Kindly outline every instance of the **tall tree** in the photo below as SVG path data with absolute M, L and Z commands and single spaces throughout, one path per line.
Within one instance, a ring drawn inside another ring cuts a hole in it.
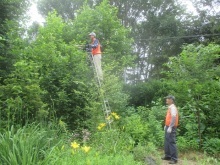
M 138 56 L 135 72 L 138 80 L 145 80 L 151 77 L 158 77 L 162 68 L 163 63 L 167 61 L 169 56 L 175 56 L 180 52 L 180 48 L 183 42 L 181 38 L 178 38 L 178 36 L 182 35 L 183 31 L 181 27 L 181 15 L 183 12 L 177 2 L 173 0 L 165 0 L 167 1 L 157 0 L 159 1 L 147 0 L 149 1 L 140 2 L 134 6 L 134 10 L 132 10 L 130 15 L 131 21 L 135 20 L 136 21 L 133 26 L 133 36 L 135 40 L 136 44 L 135 48 L 137 52 Z
M 40 12 L 43 16 L 47 16 L 49 12 L 53 12 L 51 11 L 56 10 L 59 15 L 61 15 L 64 20 L 67 21 L 70 19 L 74 19 L 77 11 L 83 5 L 84 1 L 82 0 L 61 0 L 63 1 L 57 0 L 39 0 L 38 3 L 38 8 Z M 89 2 L 91 1 L 92 4 L 92 2 L 91 0 Z
M 198 16 L 191 15 L 184 10 L 183 6 L 180 5 L 180 1 L 170 0 L 140 0 L 136 1 L 128 0 L 109 0 L 110 4 L 118 8 L 118 12 L 117 15 L 123 25 L 127 27 L 131 28 L 131 37 L 133 37 L 135 41 L 133 47 L 133 51 L 137 56 L 135 67 L 127 72 L 132 74 L 129 80 L 140 80 L 144 81 L 150 78 L 161 78 L 160 70 L 164 69 L 163 64 L 168 61 L 168 57 L 175 56 L 181 52 L 181 47 L 185 44 L 200 42 L 205 43 L 215 42 L 219 42 L 219 35 L 214 35 L 219 33 L 219 12 L 215 6 L 218 6 L 219 2 L 218 0 L 206 0 L 194 1 L 196 7 L 198 12 Z M 82 6 L 83 2 L 79 3 L 78 1 L 66 0 L 69 3 L 63 3 L 54 7 L 46 7 L 46 2 L 52 6 L 54 5 L 52 0 L 41 0 L 43 3 L 41 8 L 47 8 L 47 12 L 56 9 L 65 19 L 65 15 L 69 15 L 73 14 L 74 16 L 68 18 L 75 18 L 76 10 Z M 87 2 L 90 7 L 100 4 L 103 0 L 88 0 Z M 64 10 L 64 8 L 68 8 L 68 10 Z
M 94 8 L 90 8 L 87 4 L 77 13 L 77 17 L 72 21 L 65 22 L 56 12 L 50 13 L 46 20 L 45 26 L 35 27 L 40 30 L 36 33 L 34 32 L 34 38 L 25 49 L 19 49 L 17 53 L 21 57 L 14 65 L 14 69 L 7 78 L 4 85 L 0 86 L 0 103 L 5 105 L 0 107 L 1 117 L 0 121 L 4 122 L 4 125 L 10 121 L 8 125 L 13 124 L 23 124 L 28 121 L 30 122 L 39 119 L 53 119 L 56 117 L 67 123 L 71 129 L 88 126 L 88 119 L 92 117 L 99 119 L 100 115 L 104 121 L 102 110 L 100 93 L 104 93 L 105 89 L 111 108 L 115 111 L 121 111 L 125 109 L 127 97 L 122 91 L 122 84 L 119 78 L 123 72 L 123 68 L 129 65 L 132 61 L 130 48 L 132 40 L 129 36 L 129 30 L 123 27 L 117 17 L 117 8 L 110 6 L 107 0 Z M 105 49 L 103 56 L 104 84 L 100 90 L 97 87 L 96 83 L 93 79 L 93 73 L 86 61 L 87 53 L 81 50 L 78 46 L 84 44 L 88 39 L 88 35 L 90 31 L 95 31 Z
M 2 0 L 0 3 L 0 50 L 1 48 L 0 57 L 0 75 L 1 75 L 0 79 L 0 83 L 3 83 L 4 78 L 6 77 L 11 70 L 12 66 L 16 57 L 16 55 L 11 52 L 11 48 L 12 48 L 16 41 L 15 39 L 18 35 L 19 19 L 21 17 L 22 13 L 24 13 L 28 5 L 28 0 Z
M 202 42 L 207 44 L 211 42 L 213 42 L 220 43 L 220 20 L 220 12 L 219 8 L 220 2 L 219 0 L 202 0 L 198 1 L 193 1 L 198 14 L 198 15 L 193 25 L 194 25 L 195 33 L 200 35 L 201 33 L 201 40 Z

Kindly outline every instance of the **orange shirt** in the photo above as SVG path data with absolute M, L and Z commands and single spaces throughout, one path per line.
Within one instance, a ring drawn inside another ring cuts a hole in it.
M 102 54 L 101 53 L 101 46 L 98 40 L 99 39 L 95 39 L 92 43 L 92 55 Z
M 177 127 L 178 126 L 178 122 L 179 118 L 178 115 L 178 111 L 175 105 L 173 104 L 169 106 L 167 111 L 165 123 L 166 126 L 170 126 L 172 118 L 172 116 L 176 116 L 176 118 L 175 125 L 173 126 Z

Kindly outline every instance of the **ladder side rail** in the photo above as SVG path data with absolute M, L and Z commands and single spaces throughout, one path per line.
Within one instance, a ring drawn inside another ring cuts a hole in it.
M 98 82 L 98 87 L 100 88 L 98 88 L 103 101 L 102 108 L 103 106 L 103 111 L 106 123 L 107 123 L 110 129 L 111 129 L 111 121 L 106 119 L 108 118 L 108 117 L 111 113 L 111 111 L 109 103 L 107 99 L 106 98 L 105 94 L 102 93 L 100 89 L 101 87 L 101 82 L 99 77 L 98 74 L 97 66 L 95 64 L 93 54 L 92 56 L 91 52 L 88 51 L 88 57 L 91 63 L 92 63 L 93 71 L 94 71 Z

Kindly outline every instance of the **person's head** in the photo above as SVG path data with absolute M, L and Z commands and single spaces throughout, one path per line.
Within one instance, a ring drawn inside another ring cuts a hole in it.
M 96 36 L 97 35 L 93 32 L 92 31 L 89 35 L 91 40 L 93 40 Z
M 175 100 L 175 97 L 171 95 L 169 95 L 165 97 L 166 101 L 166 104 L 169 105 L 174 104 Z

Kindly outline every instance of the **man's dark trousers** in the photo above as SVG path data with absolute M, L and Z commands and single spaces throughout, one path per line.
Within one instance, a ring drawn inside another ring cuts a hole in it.
M 177 150 L 176 143 L 176 128 L 174 128 L 173 126 L 172 131 L 171 133 L 167 133 L 168 126 L 166 126 L 165 131 L 165 143 L 164 145 L 165 157 L 168 157 L 172 159 L 173 160 L 178 160 Z

